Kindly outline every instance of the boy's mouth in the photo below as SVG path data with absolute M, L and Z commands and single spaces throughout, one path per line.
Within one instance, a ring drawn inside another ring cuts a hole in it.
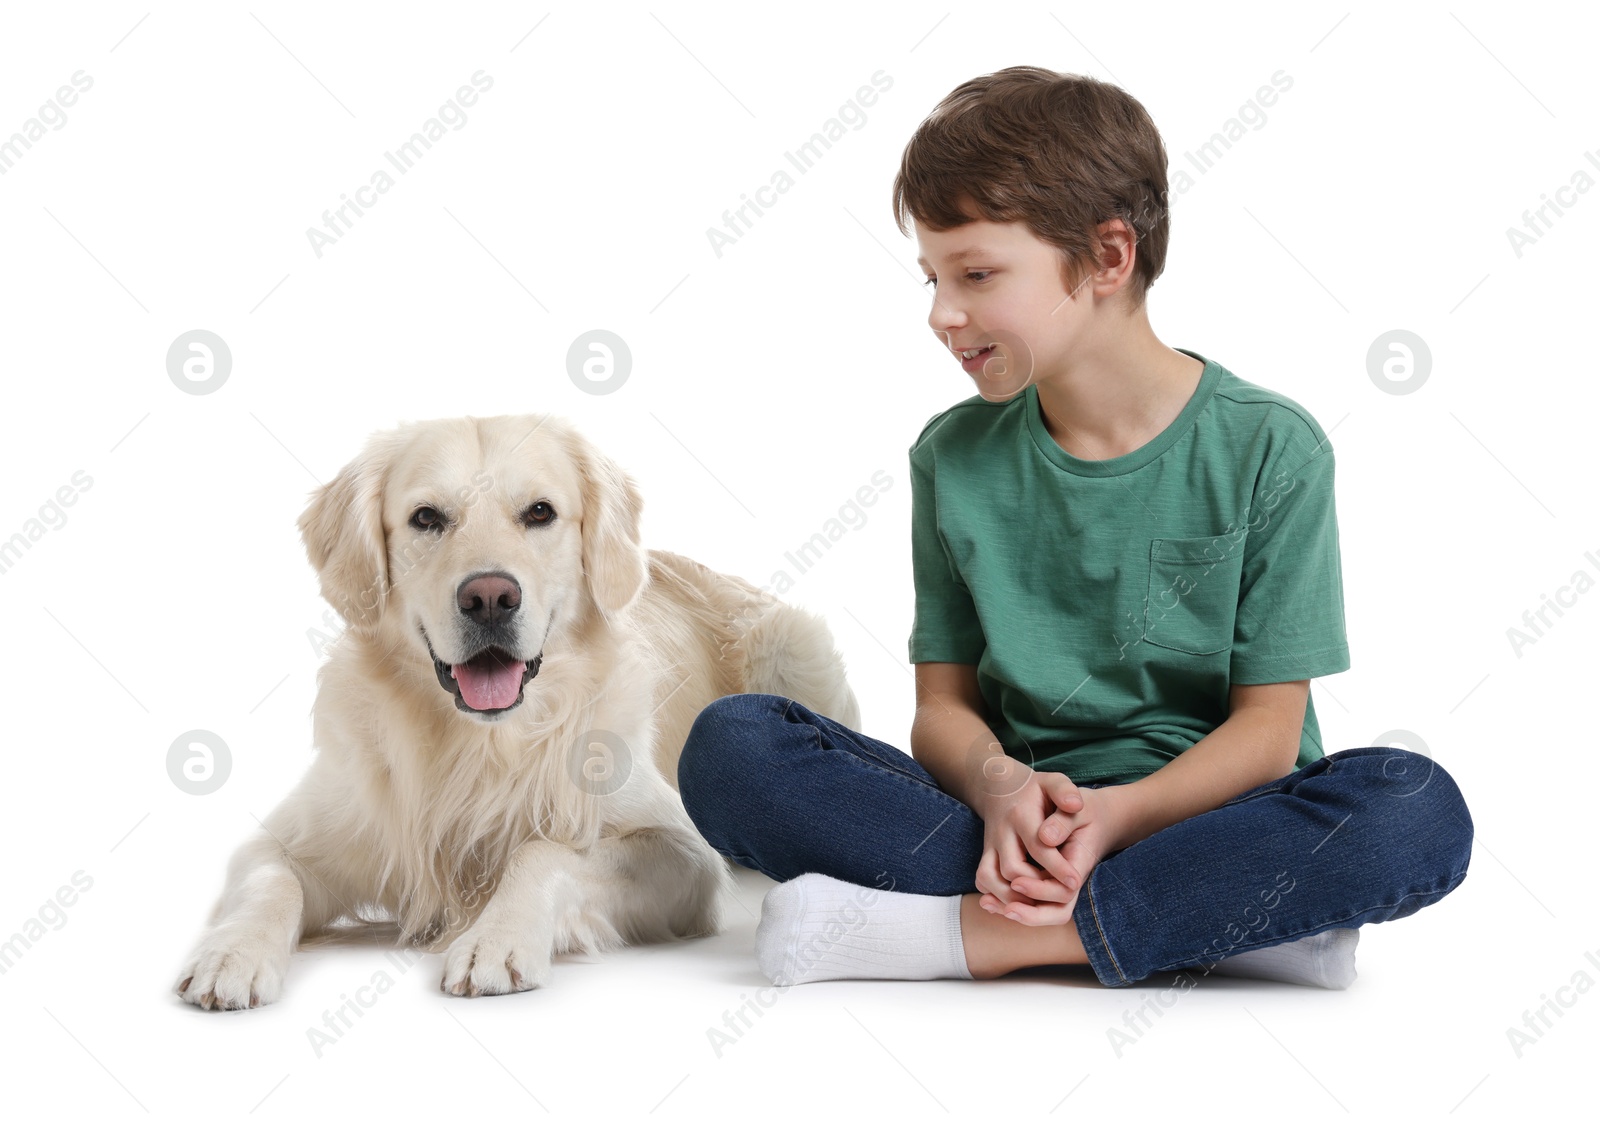
M 973 359 L 989 352 L 996 347 L 992 344 L 984 347 L 964 350 L 957 350 L 958 357 L 964 361 Z

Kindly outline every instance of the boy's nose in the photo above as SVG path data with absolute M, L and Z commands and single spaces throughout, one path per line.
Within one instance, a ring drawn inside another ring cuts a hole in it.
M 951 343 L 949 336 L 950 332 L 963 326 L 967 321 L 964 313 L 936 297 L 929 314 L 928 323 L 935 333 L 941 336 L 946 347 L 950 347 Z

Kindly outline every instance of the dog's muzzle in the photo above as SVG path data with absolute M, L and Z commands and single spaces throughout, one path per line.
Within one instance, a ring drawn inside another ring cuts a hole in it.
M 480 715 L 494 715 L 503 713 L 520 705 L 523 699 L 524 687 L 538 672 L 542 659 L 542 651 L 530 661 L 522 661 L 495 647 L 485 650 L 463 663 L 447 664 L 437 658 L 429 644 L 429 653 L 433 659 L 436 676 L 441 686 L 453 695 L 458 710 Z

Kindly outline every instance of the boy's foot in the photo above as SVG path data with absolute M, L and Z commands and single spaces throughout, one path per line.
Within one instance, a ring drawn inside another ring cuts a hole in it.
M 766 894 L 756 936 L 757 961 L 763 974 L 778 987 L 829 979 L 891 979 L 896 980 L 969 979 L 960 926 L 961 895 L 933 896 L 895 892 L 848 883 L 822 874 L 808 873 L 778 885 Z
M 1293 941 L 1228 957 L 1210 967 L 1208 972 L 1226 976 L 1263 979 L 1342 990 L 1355 980 L 1354 952 L 1359 938 L 1359 928 L 1335 928 Z
M 961 895 L 933 896 L 895 892 L 853 884 L 821 874 L 809 873 L 778 885 L 766 894 L 756 936 L 757 963 L 764 975 L 778 987 L 833 979 L 879 979 L 896 980 L 971 979 L 961 936 Z M 1354 953 L 1359 937 L 1358 929 L 1336 928 L 1294 941 L 1231 956 L 1212 965 L 1207 972 L 1230 977 L 1254 978 L 1343 990 L 1355 980 Z

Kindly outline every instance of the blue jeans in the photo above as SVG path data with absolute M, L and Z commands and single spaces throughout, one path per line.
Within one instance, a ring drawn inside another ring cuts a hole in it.
M 1335 929 L 1403 918 L 1450 893 L 1466 875 L 1472 838 L 1471 816 L 1454 781 L 1437 762 L 1402 748 L 1370 747 L 1339 751 L 1109 855 L 1094 866 L 1072 916 L 1096 977 L 1105 985 L 1125 985 L 1165 971 L 1212 965 L 1221 958 Z M 781 882 L 812 871 L 864 886 L 937 896 L 976 892 L 975 877 L 983 847 L 983 823 L 971 808 L 943 791 L 924 767 L 895 747 L 862 735 L 781 695 L 737 694 L 718 699 L 697 715 L 677 767 L 681 797 L 698 830 L 720 854 Z

